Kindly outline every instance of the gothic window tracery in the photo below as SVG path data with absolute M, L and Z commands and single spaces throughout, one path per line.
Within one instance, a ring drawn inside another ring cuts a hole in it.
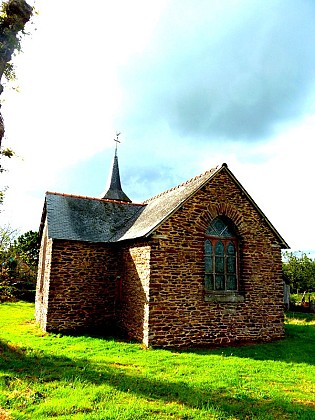
M 205 285 L 206 291 L 215 291 L 219 292 L 230 291 L 238 291 L 238 269 L 237 265 L 238 249 L 238 242 L 234 227 L 228 220 L 217 216 L 211 223 L 206 232 L 204 245 L 205 265 Z

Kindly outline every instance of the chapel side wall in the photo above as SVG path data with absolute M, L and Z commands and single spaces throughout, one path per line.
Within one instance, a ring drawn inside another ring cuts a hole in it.
M 121 260 L 122 264 L 121 281 L 120 312 L 120 328 L 131 338 L 142 342 L 148 346 L 148 325 L 149 309 L 148 305 L 149 297 L 150 263 L 151 247 L 145 242 L 135 242 L 137 243 L 125 244 L 121 250 Z
M 62 332 L 97 330 L 100 334 L 108 332 L 115 326 L 115 296 L 117 272 L 116 268 L 115 251 L 104 244 L 100 244 L 74 241 L 54 240 L 52 252 L 50 278 L 49 301 L 47 315 L 46 330 Z
M 150 296 L 150 336 L 149 345 L 167 347 L 185 347 L 223 345 L 237 343 L 274 340 L 284 337 L 283 291 L 281 253 L 280 247 L 275 236 L 259 213 L 228 175 L 222 171 L 209 184 L 199 191 L 179 210 L 159 227 L 155 234 L 166 237 L 156 241 L 151 257 Z M 225 215 L 231 219 L 239 232 L 240 242 L 240 272 L 241 292 L 244 296 L 244 302 L 205 302 L 204 277 L 204 234 L 211 221 L 218 215 Z
M 48 302 L 49 293 L 50 275 L 52 248 L 53 240 L 48 238 L 47 219 L 45 220 L 42 236 L 39 255 L 38 270 L 36 287 L 35 306 L 35 319 L 39 324 L 42 330 L 46 330 L 46 325 Z

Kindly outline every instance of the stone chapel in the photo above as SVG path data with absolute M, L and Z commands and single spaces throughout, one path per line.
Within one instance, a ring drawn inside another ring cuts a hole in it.
M 109 189 L 102 198 L 80 196 L 50 192 L 46 194 L 40 229 L 41 244 L 36 295 L 36 319 L 44 331 L 71 333 L 125 334 L 131 339 L 137 340 L 147 346 L 173 348 L 226 345 L 276 340 L 284 336 L 284 313 L 281 250 L 288 245 L 231 171 L 225 163 L 141 203 L 133 203 L 122 190 L 116 147 Z

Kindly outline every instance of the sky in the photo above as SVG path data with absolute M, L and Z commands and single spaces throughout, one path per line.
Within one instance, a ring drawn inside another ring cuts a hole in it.
M 121 179 L 124 192 L 135 202 L 142 201 L 224 162 L 229 168 L 293 250 L 309 252 L 315 256 L 314 190 L 315 79 L 315 2 L 311 0 L 118 0 L 112 2 L 101 0 L 47 0 L 29 2 L 38 12 L 27 29 L 31 33 L 22 40 L 23 52 L 14 58 L 18 81 L 6 85 L 1 101 L 6 130 L 4 146 L 14 149 L 16 156 L 2 163 L 8 169 L 1 177 L 0 183 L 8 188 L 0 218 L 0 225 L 8 224 L 22 233 L 31 229 L 38 231 L 46 190 L 101 198 L 105 190 L 114 152 L 116 132 L 121 132 L 118 153 Z

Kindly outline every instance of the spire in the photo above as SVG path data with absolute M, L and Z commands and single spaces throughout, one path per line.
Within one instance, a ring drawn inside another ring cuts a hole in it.
M 118 139 L 120 133 L 116 133 L 116 139 L 113 140 L 116 142 L 114 159 L 113 164 L 112 171 L 110 179 L 110 184 L 109 188 L 103 197 L 105 199 L 110 199 L 122 201 L 127 202 L 131 202 L 131 201 L 128 197 L 123 191 L 121 185 L 119 169 L 117 151 L 117 146 L 120 142 Z

